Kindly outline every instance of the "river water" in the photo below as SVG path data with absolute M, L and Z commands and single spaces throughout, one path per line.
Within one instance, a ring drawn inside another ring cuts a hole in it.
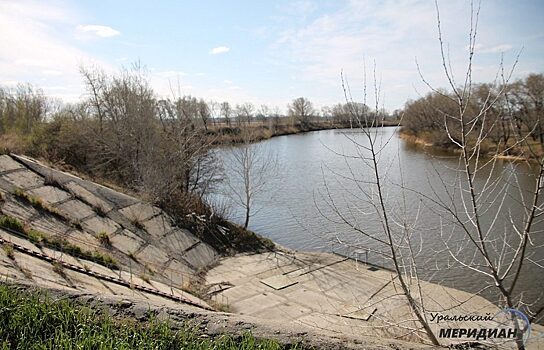
M 336 252 L 383 266 L 391 265 L 389 261 L 378 253 L 387 251 L 383 244 L 372 238 L 384 239 L 383 219 L 375 210 L 377 195 L 372 169 L 361 157 L 369 155 L 363 150 L 370 142 L 361 130 L 344 130 L 319 131 L 302 134 L 276 137 L 253 146 L 274 154 L 277 160 L 277 171 L 268 173 L 265 190 L 257 196 L 254 205 L 257 213 L 251 218 L 249 228 L 281 245 L 295 250 Z M 459 164 L 459 156 L 410 144 L 398 136 L 396 127 L 373 129 L 372 133 L 378 149 L 380 175 L 390 224 L 396 239 L 406 248 L 404 237 L 410 236 L 411 247 L 421 275 L 424 279 L 471 292 L 477 292 L 486 287 L 482 295 L 493 301 L 497 298 L 489 278 L 463 267 L 459 262 L 477 264 L 481 262 L 461 231 L 445 208 L 454 208 L 455 212 L 463 213 L 462 195 L 466 196 L 463 174 L 457 171 Z M 510 249 L 504 242 L 513 245 L 518 241 L 513 226 L 520 228 L 524 225 L 522 203 L 526 203 L 535 180 L 536 168 L 529 165 L 500 160 L 492 167 L 485 167 L 475 181 L 476 190 L 488 185 L 479 202 L 482 207 L 482 222 L 488 250 L 502 252 L 508 258 Z M 523 292 L 526 300 L 534 300 L 544 289 L 544 269 L 537 266 L 544 261 L 543 235 L 544 223 L 538 221 L 529 252 L 532 262 L 525 264 L 516 294 Z M 229 216 L 234 222 L 243 223 L 243 210 L 234 204 Z M 217 200 L 228 200 L 229 186 L 225 186 L 213 197 Z M 229 163 L 229 149 L 220 150 L 220 157 Z M 461 214 L 460 221 L 467 223 L 468 216 Z M 402 249 L 404 256 L 408 259 L 407 249 Z

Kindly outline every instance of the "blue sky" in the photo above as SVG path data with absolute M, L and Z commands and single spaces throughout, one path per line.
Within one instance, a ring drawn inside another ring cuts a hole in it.
M 53 1 L 0 0 L 0 84 L 10 86 L 20 82 L 28 82 L 40 87 L 48 94 L 70 102 L 80 99 L 85 93 L 77 67 L 94 65 L 113 73 L 137 60 L 146 66 L 151 83 L 159 95 L 172 96 L 172 85 L 183 94 L 232 103 L 251 102 L 258 106 L 264 104 L 284 110 L 288 102 L 299 96 L 308 97 L 318 107 L 343 101 L 340 73 L 343 69 L 352 88 L 355 99 L 362 99 L 363 60 L 370 72 L 375 61 L 378 79 L 381 83 L 381 104 L 389 110 L 402 107 L 406 101 L 428 91 L 417 72 L 416 58 L 426 79 L 436 87 L 445 87 L 446 82 L 441 71 L 434 2 L 413 0 L 383 1 L 372 0 L 360 1 L 134 1 Z M 475 81 L 491 81 L 496 74 L 502 53 L 507 67 L 513 63 L 517 54 L 522 51 L 513 77 L 522 77 L 531 72 L 544 72 L 544 1 L 483 0 L 480 18 L 474 72 Z M 470 9 L 469 1 L 439 1 L 445 39 L 454 71 L 460 76 L 466 66 Z

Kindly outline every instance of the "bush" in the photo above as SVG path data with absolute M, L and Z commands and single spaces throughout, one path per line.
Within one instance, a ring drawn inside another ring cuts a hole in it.
M 17 219 L 13 217 L 4 215 L 0 217 L 0 226 L 9 229 L 22 233 L 24 233 L 24 227 L 22 223 Z

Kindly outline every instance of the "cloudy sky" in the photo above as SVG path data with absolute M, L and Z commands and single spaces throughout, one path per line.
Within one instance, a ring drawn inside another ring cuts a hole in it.
M 415 98 L 428 91 L 418 74 L 416 59 L 425 78 L 435 86 L 446 86 L 441 69 L 434 2 L 429 0 L 275 1 L 167 1 L 105 0 L 83 1 L 50 0 L 46 1 L 0 0 L 0 84 L 6 86 L 29 81 L 49 94 L 72 102 L 85 94 L 78 67 L 96 65 L 109 72 L 114 72 L 138 60 L 147 67 L 151 82 L 159 95 L 172 95 L 172 85 L 182 93 L 204 98 L 237 103 L 246 101 L 285 108 L 289 100 L 305 95 L 318 107 L 343 101 L 340 73 L 344 69 L 356 99 L 360 97 L 365 61 L 368 72 L 376 62 L 376 74 L 381 83 L 383 105 L 390 110 L 402 107 L 407 99 Z M 482 0 L 474 71 L 475 81 L 491 81 L 496 74 L 502 55 L 507 66 L 513 63 L 517 54 L 521 51 L 514 77 L 522 77 L 531 72 L 544 72 L 544 3 L 540 0 Z M 439 1 L 445 43 L 454 70 L 460 76 L 466 64 L 470 19 L 470 1 Z

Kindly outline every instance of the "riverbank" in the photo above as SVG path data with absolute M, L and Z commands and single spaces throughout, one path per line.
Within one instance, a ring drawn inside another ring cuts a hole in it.
M 49 291 L 58 299 L 67 298 L 80 301 L 94 310 L 99 308 L 143 327 L 152 319 L 173 321 L 180 330 L 188 321 L 199 330 L 199 336 L 219 337 L 225 335 L 239 339 L 249 332 L 256 338 L 276 341 L 285 346 L 302 343 L 306 348 L 329 349 L 427 349 L 425 337 L 412 317 L 393 272 L 332 254 L 295 252 L 279 247 L 264 253 L 248 252 L 230 256 L 221 254 L 189 229 L 177 226 L 164 211 L 148 203 L 46 166 L 28 158 L 4 155 L 0 157 L 0 177 L 1 211 L 5 221 L 0 230 L 0 273 L 4 282 Z M 496 312 L 497 308 L 483 298 L 450 288 L 415 280 L 422 285 L 428 311 L 448 309 L 452 313 Z M 102 264 L 92 259 L 95 251 L 109 256 L 115 264 Z M 227 227 L 216 227 L 228 238 Z M 415 328 L 406 335 L 406 326 Z
M 426 137 L 424 137 L 405 132 L 401 129 L 399 129 L 398 134 L 399 138 L 411 144 L 419 147 L 432 149 L 437 151 L 449 153 L 453 155 L 458 155 L 462 152 L 458 147 L 450 145 L 446 146 L 434 143 Z M 538 162 L 537 158 L 541 152 L 534 154 L 527 149 L 528 148 L 519 146 L 508 151 L 511 154 L 503 154 L 490 150 L 486 152 L 482 152 L 481 155 L 488 158 L 493 158 L 518 162 L 527 162 L 534 163 Z M 486 149 L 490 149 L 490 145 L 486 145 Z M 536 144 L 534 146 L 540 147 L 540 145 Z
M 243 138 L 247 136 L 248 129 L 251 136 L 251 141 L 256 142 L 266 140 L 274 137 L 299 134 L 317 131 L 350 128 L 350 125 L 345 123 L 337 123 L 329 121 L 319 121 L 310 123 L 304 127 L 293 123 L 286 124 L 260 123 L 254 122 L 250 124 L 245 124 L 238 126 L 213 125 L 208 128 L 208 134 L 215 138 L 213 143 L 217 145 L 236 144 L 247 141 Z M 384 127 L 398 126 L 398 121 L 386 120 L 379 125 Z

